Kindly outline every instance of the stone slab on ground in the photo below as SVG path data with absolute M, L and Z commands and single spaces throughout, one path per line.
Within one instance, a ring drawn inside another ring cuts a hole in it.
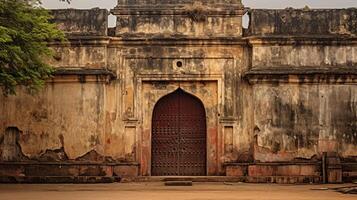
M 193 182 L 191 181 L 166 181 L 165 184 L 165 186 L 192 186 L 193 184 Z
M 357 187 L 355 186 L 353 187 L 345 187 L 334 189 L 337 191 L 341 193 L 348 194 L 357 194 Z

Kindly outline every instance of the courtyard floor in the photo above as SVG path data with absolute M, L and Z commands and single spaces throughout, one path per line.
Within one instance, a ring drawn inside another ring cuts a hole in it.
M 0 200 L 79 200 L 156 200 L 290 200 L 348 200 L 357 200 L 357 195 L 339 193 L 331 189 L 325 190 L 328 188 L 339 188 L 352 185 L 286 185 L 264 184 L 243 184 L 235 183 L 231 184 L 217 183 L 196 183 L 192 186 L 164 186 L 163 183 L 118 183 L 116 184 L 70 185 L 72 184 L 62 185 L 22 185 L 0 184 Z

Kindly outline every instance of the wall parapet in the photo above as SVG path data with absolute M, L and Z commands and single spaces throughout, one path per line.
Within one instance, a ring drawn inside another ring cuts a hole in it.
M 340 36 L 355 37 L 357 34 L 357 8 L 341 9 L 311 9 L 307 8 L 303 9 L 297 9 L 289 8 L 287 9 L 253 9 L 249 10 L 250 20 L 250 24 L 248 32 L 248 35 L 262 36 L 269 35 L 283 35 L 288 36 L 305 35 L 309 36 L 318 35 L 329 35 Z
M 245 11 L 243 6 L 240 0 L 222 1 L 210 1 L 202 0 L 198 1 L 188 0 L 180 0 L 176 1 L 119 1 L 117 6 L 110 12 L 117 17 L 117 24 L 115 34 L 118 37 L 137 37 L 139 36 L 147 38 L 158 37 L 162 38 L 173 37 L 240 37 L 242 34 L 242 17 Z
M 276 35 L 271 35 L 267 36 L 249 36 L 244 38 L 250 42 L 248 43 L 254 46 L 267 45 L 293 46 L 304 45 L 326 45 L 330 46 L 337 45 L 357 45 L 357 37 L 353 37 L 341 36 L 337 37 L 332 35 L 313 35 L 307 36 L 309 35 L 302 36 Z
M 109 11 L 105 9 L 94 8 L 94 9 L 81 10 L 77 9 L 64 9 L 52 10 L 50 11 L 53 16 L 52 21 L 58 24 L 58 27 L 68 35 L 93 36 L 106 36 L 108 31 L 107 32 L 108 26 L 108 19 Z

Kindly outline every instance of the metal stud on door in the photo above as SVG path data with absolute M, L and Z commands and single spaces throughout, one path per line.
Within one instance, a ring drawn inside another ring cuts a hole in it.
M 166 96 L 159 100 L 154 110 L 152 124 L 152 176 L 206 176 L 206 116 L 204 107 L 199 99 L 185 92 L 181 89 L 179 89 L 173 93 Z

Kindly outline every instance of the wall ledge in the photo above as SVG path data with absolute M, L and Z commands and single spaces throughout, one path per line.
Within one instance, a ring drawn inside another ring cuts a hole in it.
M 289 67 L 256 67 L 244 73 L 243 78 L 251 84 L 268 83 L 288 83 L 311 84 L 315 83 L 319 84 L 321 83 L 332 84 L 357 84 L 357 66 L 347 67 L 330 66 L 328 67 L 310 67 L 306 66 L 302 67 Z
M 250 36 L 244 37 L 249 43 L 249 44 L 253 46 L 266 45 L 357 45 L 357 37 L 353 37 L 346 35 L 320 35 L 316 36 L 308 35 L 265 35 L 261 36 Z
M 109 83 L 112 81 L 117 79 L 117 75 L 113 72 L 105 68 L 96 68 L 90 69 L 92 68 L 71 67 L 62 67 L 58 68 L 55 68 L 54 76 L 46 82 L 50 82 L 50 83 L 54 82 L 58 83 L 59 82 L 78 82 L 82 83 L 93 82 L 100 82 Z

